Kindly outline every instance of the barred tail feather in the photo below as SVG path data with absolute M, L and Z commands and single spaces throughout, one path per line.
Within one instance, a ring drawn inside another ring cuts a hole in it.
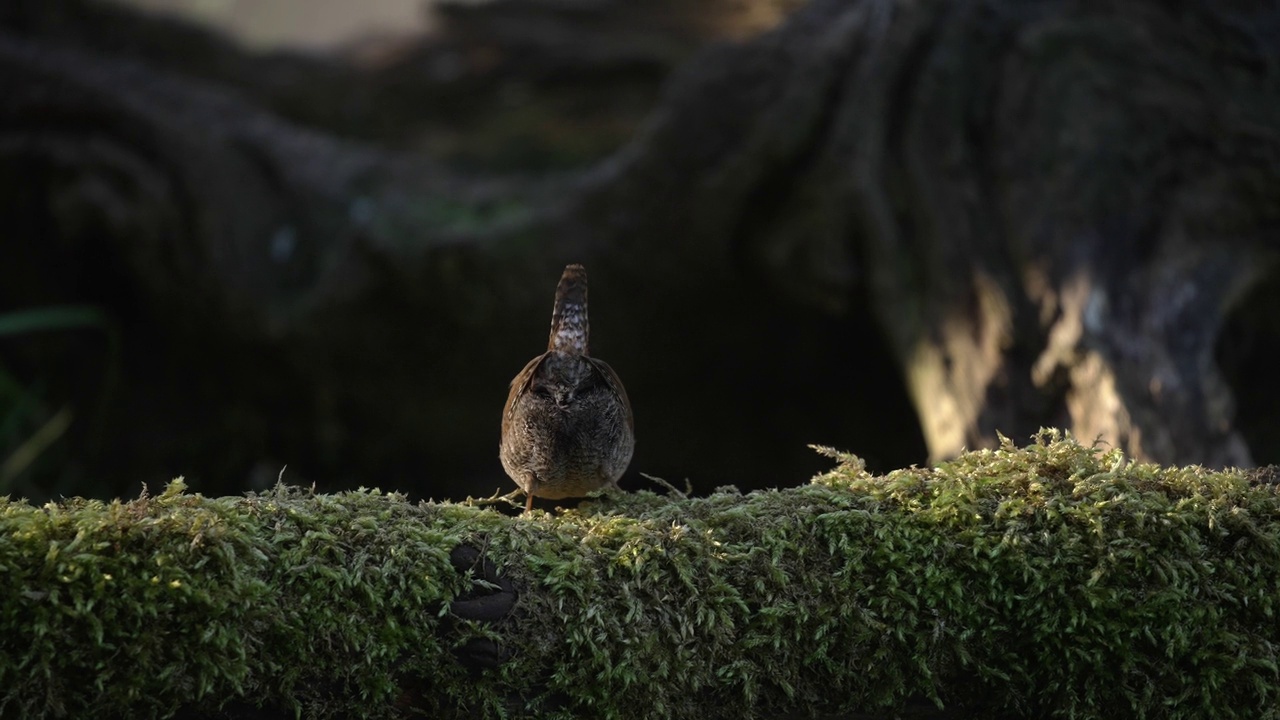
M 585 268 L 579 264 L 571 264 L 566 267 L 558 284 L 555 299 L 548 350 L 587 356 L 589 329 L 587 290 L 587 276 Z

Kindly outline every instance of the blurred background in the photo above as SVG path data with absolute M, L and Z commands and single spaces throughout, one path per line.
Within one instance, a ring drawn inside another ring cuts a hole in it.
M 295 50 L 324 53 L 343 50 L 367 41 L 373 43 L 412 42 L 435 30 L 431 6 L 421 0 L 373 0 L 358 7 L 338 0 L 266 0 L 257 2 L 245 0 L 120 0 L 121 5 L 140 9 L 203 25 L 228 35 L 245 48 L 258 51 Z
M 126 496 L 179 475 L 208 495 L 270 486 L 287 463 L 286 480 L 332 489 L 371 485 L 438 499 L 510 489 L 496 458 L 500 412 L 510 378 L 544 346 L 557 270 L 522 275 L 521 317 L 496 322 L 485 343 L 443 342 L 423 329 L 440 321 L 428 298 L 398 298 L 362 310 L 333 334 L 383 334 L 366 351 L 397 356 L 362 359 L 360 346 L 322 370 L 237 327 L 212 308 L 166 309 L 139 281 L 101 217 L 80 218 L 87 226 L 54 231 L 57 193 L 68 193 L 46 161 L 6 155 L 9 221 L 27 231 L 6 236 L 4 305 L 9 331 L 0 336 L 2 492 L 38 499 L 61 495 Z M 625 145 L 656 106 L 668 75 L 711 43 L 743 41 L 780 23 L 799 2 L 711 3 L 695 9 L 680 3 L 509 3 L 490 14 L 481 3 L 378 0 L 358 4 L 309 0 L 137 0 L 123 3 L 35 2 L 8 13 L 9 30 L 29 40 L 145 63 L 160 73 L 189 77 L 212 91 L 246 99 L 287 121 L 397 156 L 421 155 L 469 189 L 480 174 L 534 184 L 592 168 Z M 653 303 L 642 288 L 625 294 L 598 280 L 592 287 L 595 350 L 628 381 L 641 442 L 624 486 L 650 487 L 636 471 L 692 481 L 701 492 L 733 482 L 745 488 L 803 483 L 826 463 L 804 446 L 812 442 L 859 446 L 880 470 L 924 460 L 924 449 L 896 373 L 887 357 L 869 366 L 884 378 L 860 380 L 850 368 L 867 367 L 861 335 L 874 332 L 866 318 L 816 316 L 763 291 L 731 324 L 697 329 L 722 349 L 688 364 L 669 356 L 661 369 L 642 370 L 688 338 L 664 337 L 648 351 L 609 310 Z M 740 402 L 716 406 L 750 387 L 770 389 L 743 416 Z M 755 349 L 782 341 L 792 344 L 790 361 L 760 358 Z M 45 181 L 12 195 L 34 164 Z M 270 232 L 264 240 L 285 253 L 290 236 Z
M 805 447 L 812 442 L 856 452 L 877 472 L 936 460 L 1055 424 L 1165 463 L 1251 464 L 1280 458 L 1274 373 L 1280 286 L 1274 276 L 1275 172 L 1262 160 L 1210 187 L 1190 186 L 1218 162 L 1240 168 L 1234 137 L 1270 149 L 1273 109 L 1257 99 L 1274 89 L 1274 45 L 1170 23 L 1158 11 L 1108 19 L 1164 48 L 1190 32 L 1209 45 L 1174 63 L 1248 107 L 1248 121 L 1204 121 L 1135 161 L 1123 141 L 1142 124 L 1095 122 L 1086 133 L 1059 133 L 1079 104 L 1141 119 L 1151 109 L 1042 86 L 1063 99 L 1046 110 L 1011 72 L 1050 73 L 1075 87 L 1178 73 L 1098 53 L 1101 72 L 1047 46 L 1044 28 L 1087 26 L 1086 10 L 1053 3 L 1020 15 L 993 3 L 616 0 L 10 0 L 0 15 L 0 493 L 30 498 L 130 496 L 180 475 L 207 496 L 263 489 L 283 479 L 328 490 L 369 486 L 443 500 L 512 489 L 497 460 L 499 416 L 511 376 L 544 347 L 555 283 L 564 263 L 585 262 L 591 274 L 592 349 L 621 375 L 636 411 L 637 450 L 623 488 L 653 488 L 640 471 L 706 492 L 729 483 L 745 489 L 799 485 L 830 464 Z M 1054 143 L 1017 148 L 992 139 L 1038 122 Z M 1124 193 L 1069 184 L 1122 171 Z M 979 76 L 964 108 L 942 90 Z M 1062 41 L 1088 55 L 1099 46 L 1078 33 Z M 1200 93 L 1195 107 L 1223 104 Z

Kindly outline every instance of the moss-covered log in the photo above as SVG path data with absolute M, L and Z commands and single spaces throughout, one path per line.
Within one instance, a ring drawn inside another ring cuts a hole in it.
M 805 487 L 745 495 L 726 488 L 707 498 L 674 500 L 647 492 L 602 498 L 581 510 L 514 517 L 466 504 L 420 504 L 371 490 L 324 496 L 284 486 L 267 495 L 213 499 L 190 493 L 176 480 L 162 495 L 112 503 L 76 500 L 36 507 L 13 500 L 0 505 L 0 715 L 7 717 L 294 717 L 492 717 L 530 714 L 603 717 L 741 717 L 819 713 L 956 717 L 1279 717 L 1280 493 L 1266 474 L 1129 464 L 1119 451 L 1102 452 L 1044 433 L 1029 447 L 974 452 L 937 467 L 870 476 L 852 455 Z

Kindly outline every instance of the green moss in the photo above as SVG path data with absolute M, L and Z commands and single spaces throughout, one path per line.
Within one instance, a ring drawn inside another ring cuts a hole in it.
M 357 705 L 371 716 L 387 716 L 397 688 L 390 678 L 394 662 L 411 649 L 418 662 L 439 661 L 442 652 L 433 641 L 441 610 L 461 585 L 448 560 L 448 548 L 458 540 L 422 521 L 422 513 L 399 497 L 366 492 L 323 497 L 283 488 L 271 496 L 213 499 L 187 494 L 180 479 L 159 496 L 126 503 L 75 500 L 38 507 L 7 501 L 0 505 L 0 579 L 5 595 L 0 611 L 0 717 L 165 716 L 183 704 L 204 701 L 216 705 L 234 696 L 306 710 L 308 718 L 342 713 Z
M 320 496 L 285 487 L 268 496 L 214 499 L 187 494 L 179 481 L 159 497 L 107 504 L 75 500 L 38 508 L 17 501 L 0 504 L 0 580 L 6 594 L 0 613 L 0 715 L 30 717 L 116 713 L 159 717 L 197 701 L 212 708 L 229 699 L 298 710 L 308 717 L 394 717 L 417 705 L 426 716 L 699 717 L 763 716 L 788 709 L 891 712 L 913 697 L 996 715 L 1034 717 L 1279 717 L 1280 498 L 1275 485 L 1250 481 L 1246 473 L 1141 465 L 1044 433 L 1028 448 L 973 452 L 942 466 L 870 476 L 853 455 L 806 487 L 741 495 L 729 488 L 705 498 L 674 501 L 645 492 L 600 498 L 574 511 L 515 517 L 461 504 L 409 505 L 402 497 L 367 491 Z M 515 613 L 490 627 L 448 621 L 448 602 L 486 581 L 452 569 L 448 553 L 461 542 L 477 547 L 521 590 Z M 469 675 L 454 658 L 453 650 L 479 636 L 498 640 L 512 657 L 500 668 Z

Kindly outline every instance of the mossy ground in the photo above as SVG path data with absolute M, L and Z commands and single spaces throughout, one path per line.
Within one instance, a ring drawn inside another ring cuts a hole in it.
M 174 482 L 162 495 L 125 502 L 0 503 L 0 717 L 167 716 L 198 703 L 211 711 L 232 700 L 312 717 L 396 717 L 417 712 L 424 716 L 759 717 L 786 710 L 890 712 L 911 697 L 1011 717 L 1279 717 L 1280 492 L 1247 473 L 1141 465 L 1045 432 L 1030 446 L 969 453 L 950 463 L 871 477 L 851 455 L 804 487 L 742 495 L 728 488 L 705 498 L 675 500 L 645 492 L 600 498 L 573 511 L 515 517 L 463 504 L 416 504 L 371 490 L 322 496 L 284 486 L 265 496 L 207 499 Z M 449 621 L 449 601 L 488 583 L 451 565 L 449 551 L 463 543 L 478 547 L 521 592 L 514 613 L 492 626 Z M 468 673 L 452 652 L 479 635 L 498 641 L 512 656 L 497 669 Z

